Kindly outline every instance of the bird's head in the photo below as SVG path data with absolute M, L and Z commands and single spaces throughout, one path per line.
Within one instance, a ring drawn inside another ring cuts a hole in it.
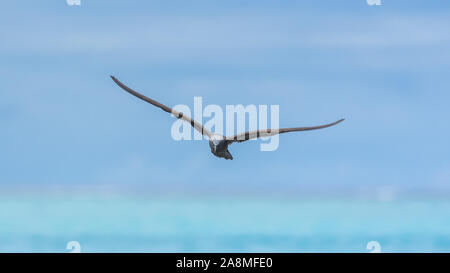
M 218 134 L 215 134 L 210 137 L 209 144 L 212 152 L 215 153 L 221 150 L 226 149 L 226 142 L 223 136 Z

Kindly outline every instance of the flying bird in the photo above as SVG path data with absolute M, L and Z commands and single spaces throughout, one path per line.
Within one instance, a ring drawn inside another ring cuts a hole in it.
M 232 160 L 233 158 L 228 149 L 229 145 L 235 142 L 243 142 L 251 139 L 263 137 L 268 137 L 283 133 L 299 131 L 304 131 L 320 129 L 335 125 L 343 121 L 345 119 L 341 119 L 332 123 L 317 126 L 307 127 L 282 128 L 280 129 L 263 129 L 246 132 L 227 137 L 219 134 L 215 134 L 208 130 L 201 124 L 197 122 L 190 117 L 185 115 L 181 112 L 175 110 L 147 97 L 137 92 L 125 85 L 113 76 L 110 76 L 117 85 L 127 92 L 163 110 L 164 111 L 173 115 L 177 118 L 189 123 L 193 128 L 209 139 L 209 145 L 212 153 L 218 157 Z

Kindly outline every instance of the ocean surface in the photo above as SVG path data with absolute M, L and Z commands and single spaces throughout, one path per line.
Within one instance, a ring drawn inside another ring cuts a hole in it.
M 359 198 L 336 198 L 226 197 L 163 197 L 114 194 L 110 195 L 58 194 L 49 195 L 35 194 L 1 194 L 0 199 L 0 252 L 71 252 L 67 247 L 69 242 L 81 248 L 71 249 L 83 252 L 371 252 L 367 247 L 369 242 L 375 241 L 376 250 L 383 252 L 450 252 L 450 201 L 443 199 L 434 200 L 425 198 L 394 200 L 367 200 Z

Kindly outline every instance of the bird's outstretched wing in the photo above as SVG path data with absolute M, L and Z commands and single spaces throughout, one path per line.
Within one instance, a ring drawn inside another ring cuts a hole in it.
M 335 122 L 323 125 L 310 127 L 283 128 L 279 129 L 263 129 L 245 132 L 243 133 L 228 137 L 226 137 L 226 139 L 229 143 L 236 142 L 241 142 L 256 138 L 263 137 L 267 137 L 283 133 L 298 131 L 304 131 L 320 129 L 332 126 L 337 124 L 343 121 L 345 119 L 341 119 Z
M 203 135 L 210 137 L 212 133 L 199 123 L 184 114 L 162 104 L 139 93 L 128 87 L 121 82 L 116 78 L 114 76 L 110 76 L 112 79 L 116 84 L 127 92 L 153 105 L 160 108 L 166 112 L 171 114 L 175 116 L 176 118 L 181 119 L 189 123 L 192 127 L 198 131 Z

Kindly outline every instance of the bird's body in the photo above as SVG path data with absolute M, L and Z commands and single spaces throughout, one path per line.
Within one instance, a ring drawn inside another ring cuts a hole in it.
M 284 133 L 298 131 L 304 131 L 320 129 L 335 125 L 343 121 L 345 119 L 341 119 L 335 122 L 323 125 L 310 127 L 280 128 L 282 129 L 263 129 L 246 132 L 229 137 L 218 134 L 214 134 L 208 130 L 202 125 L 184 114 L 164 105 L 141 94 L 133 90 L 122 83 L 113 76 L 111 76 L 112 79 L 116 84 L 127 92 L 173 115 L 177 118 L 187 122 L 195 129 L 203 135 L 208 137 L 211 151 L 214 155 L 218 157 L 232 160 L 233 158 L 228 149 L 229 145 L 235 142 L 243 142 L 251 139 L 263 137 L 268 137 L 279 134 Z
M 228 150 L 228 145 L 232 143 L 228 141 L 227 141 L 224 136 L 217 134 L 215 134 L 210 137 L 209 141 L 209 145 L 211 149 L 211 151 L 215 156 L 223 158 L 232 160 L 233 158 L 232 156 Z

